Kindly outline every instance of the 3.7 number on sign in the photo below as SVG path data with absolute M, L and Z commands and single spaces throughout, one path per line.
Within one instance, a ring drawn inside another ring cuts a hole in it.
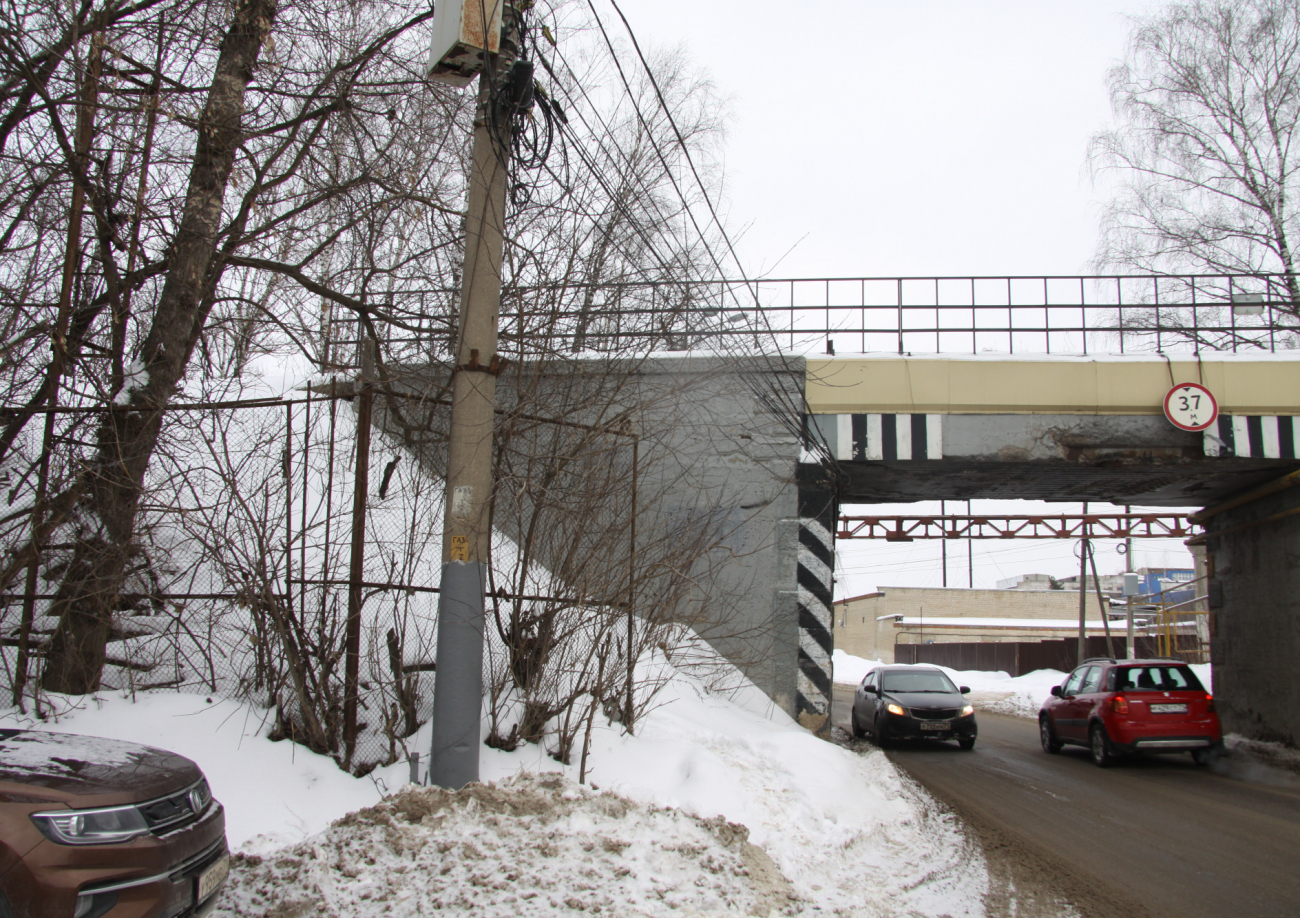
M 1164 399 L 1164 413 L 1167 419 L 1178 428 L 1189 431 L 1202 431 L 1214 424 L 1218 416 L 1218 404 L 1211 392 L 1199 383 L 1181 383 L 1171 388 Z

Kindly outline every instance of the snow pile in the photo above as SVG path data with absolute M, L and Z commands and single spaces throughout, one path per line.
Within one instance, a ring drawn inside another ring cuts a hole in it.
M 835 683 L 857 686 L 871 670 L 881 665 L 880 661 L 872 661 L 849 654 L 839 649 L 834 649 L 832 657 L 833 678 Z
M 1235 759 L 1240 760 L 1240 764 L 1217 762 L 1215 771 L 1252 782 L 1294 787 L 1300 784 L 1296 778 L 1300 771 L 1300 751 L 1276 742 L 1269 742 L 1251 739 L 1237 734 L 1228 734 L 1223 737 L 1225 745 Z
M 59 699 L 58 717 L 41 723 L 11 710 L 0 715 L 0 725 L 105 736 L 168 748 L 199 763 L 226 809 L 231 847 L 240 852 L 222 908 L 246 916 L 310 913 L 368 916 L 432 913 L 436 899 L 450 913 L 501 914 L 544 914 L 578 910 L 569 900 L 601 907 L 601 914 L 766 914 L 770 906 L 785 914 L 837 914 L 858 916 L 981 915 L 988 878 L 986 864 L 955 822 L 875 749 L 853 752 L 809 735 L 748 682 L 728 692 L 712 691 L 686 664 L 657 652 L 637 675 L 664 680 L 654 707 L 639 719 L 634 735 L 599 715 L 590 734 L 586 776 L 593 790 L 578 787 L 582 736 L 568 766 L 552 758 L 546 745 L 523 743 L 514 752 L 482 748 L 482 785 L 451 795 L 408 786 L 382 804 L 383 796 L 405 785 L 410 770 L 403 761 L 354 779 L 328 759 L 286 742 L 269 742 L 270 712 L 214 696 L 158 692 L 131 697 L 118 691 L 84 699 Z M 407 741 L 409 750 L 428 751 L 428 725 Z
M 675 810 L 639 804 L 618 795 L 582 787 L 557 774 L 519 776 L 500 785 L 471 785 L 457 793 L 411 785 L 376 806 L 347 815 L 321 836 L 266 858 L 240 855 L 215 916 L 255 916 L 295 909 L 325 918 L 422 916 L 434 912 L 505 918 L 570 911 L 612 915 L 767 914 L 786 905 L 788 888 L 763 853 L 748 842 L 746 829 L 720 819 L 704 820 Z
M 638 725 L 636 736 L 627 736 L 614 724 L 593 732 L 589 772 L 596 784 L 642 802 L 678 807 L 703 817 L 717 816 L 748 827 L 751 841 L 765 850 L 788 880 L 798 900 L 825 913 L 852 915 L 982 915 L 981 897 L 987 886 L 987 867 L 950 816 L 900 773 L 878 748 L 856 753 L 815 738 L 790 720 L 752 686 L 725 696 L 708 692 L 691 675 L 678 671 L 666 682 L 658 698 L 660 705 Z
M 1005 672 L 957 671 L 944 668 L 953 680 L 971 688 L 970 699 L 981 710 L 1021 717 L 1036 718 L 1044 702 L 1050 695 L 1050 689 L 1064 681 L 1068 674 L 1052 669 L 1037 670 L 1019 677 L 1012 677 Z

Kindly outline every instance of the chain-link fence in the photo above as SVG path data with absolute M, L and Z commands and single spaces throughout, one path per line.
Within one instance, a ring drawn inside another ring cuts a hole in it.
M 164 688 L 219 693 L 265 707 L 274 721 L 272 736 L 293 738 L 355 770 L 395 760 L 430 708 L 437 570 L 440 487 L 358 426 L 351 384 L 345 399 L 327 385 L 301 398 L 218 403 L 172 410 L 141 509 L 126 586 L 117 599 L 99 687 L 131 691 Z M 70 546 L 49 542 L 27 563 L 40 576 L 21 578 L 3 599 L 4 676 L 9 694 L 26 685 L 38 707 L 44 655 L 59 622 L 46 614 L 60 594 L 42 590 L 42 584 L 57 583 Z M 55 418 L 55 455 L 72 455 L 87 412 L 65 411 Z M 31 531 L 38 510 L 34 503 L 8 519 L 15 544 Z M 46 490 L 55 494 L 73 478 L 71 465 Z
M 172 407 L 149 475 L 123 587 L 116 596 L 97 689 L 135 693 L 156 690 L 210 693 L 245 701 L 266 713 L 271 738 L 297 742 L 357 773 L 419 753 L 412 738 L 432 714 L 448 406 L 444 399 L 403 390 L 360 387 L 350 377 L 315 382 L 297 398 L 225 401 Z M 723 532 L 730 523 L 703 505 L 661 518 L 638 507 L 638 438 L 626 428 L 540 418 L 514 393 L 515 410 L 499 420 L 497 529 L 488 589 L 484 683 L 491 745 L 510 749 L 521 742 L 545 742 L 550 753 L 568 762 L 597 710 L 630 727 L 656 689 L 654 676 L 632 679 L 637 664 L 658 652 L 689 652 L 691 619 L 682 610 L 712 552 L 735 555 Z M 55 413 L 46 453 L 60 460 L 38 501 L 30 483 L 15 483 L 4 535 L 10 549 L 9 591 L 0 595 L 3 688 L 15 703 L 42 710 L 51 698 L 42 687 L 50 648 L 77 608 L 67 603 L 67 571 L 82 527 L 76 508 L 77 457 L 95 445 L 86 435 L 100 412 L 67 408 Z M 38 529 L 40 551 L 23 555 Z M 695 597 L 700 610 L 717 605 Z
M 180 407 L 169 412 L 166 437 L 150 475 L 125 587 L 117 598 L 99 688 L 135 692 L 159 688 L 217 693 L 263 706 L 273 720 L 272 736 L 294 739 L 358 772 L 409 753 L 404 744 L 431 712 L 442 496 L 441 483 L 359 421 L 371 394 L 356 395 L 350 382 L 319 384 L 301 398 L 239 401 Z M 72 545 L 46 541 L 3 595 L 3 687 L 15 702 L 42 707 L 41 680 L 45 655 L 59 623 L 50 613 Z M 75 479 L 75 463 L 64 461 L 47 483 L 47 500 L 22 499 L 26 482 L 10 483 L 9 545 L 24 545 Z M 74 459 L 80 433 L 95 413 L 70 409 L 54 414 L 53 455 Z M 59 515 L 60 532 L 76 526 L 75 507 Z

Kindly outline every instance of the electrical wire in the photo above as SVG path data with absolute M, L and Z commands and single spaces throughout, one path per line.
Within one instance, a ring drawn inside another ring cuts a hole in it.
M 773 381 L 783 378 L 791 369 L 787 360 L 778 357 L 781 366 L 773 366 L 774 355 L 769 352 L 749 356 L 767 360 L 766 372 L 743 374 L 746 384 L 759 402 L 773 413 L 791 433 L 813 448 L 824 467 L 838 468 L 825 442 L 810 442 L 805 426 L 806 405 L 800 391 L 800 405 L 793 404 L 788 387 Z M 611 0 L 631 39 L 638 58 L 655 92 L 660 107 L 669 123 L 709 210 L 710 214 L 742 276 L 745 272 L 733 245 L 720 220 L 708 192 L 658 83 L 626 18 L 615 2 Z M 652 146 L 679 197 L 685 206 L 685 212 L 719 274 L 726 276 L 721 260 L 707 242 L 707 238 L 658 145 L 632 93 L 629 82 L 612 41 L 592 1 L 586 0 L 636 114 L 651 139 Z M 734 290 L 729 285 L 726 289 L 739 309 L 745 308 L 736 297 Z M 760 305 L 756 287 L 752 292 L 755 306 Z M 758 308 L 754 313 L 766 322 L 766 315 Z M 770 327 L 766 331 L 775 339 Z
M 614 128 L 601 114 L 601 108 L 590 96 L 574 68 L 557 46 L 556 57 L 563 65 L 586 106 L 581 105 L 570 95 L 571 110 L 586 132 L 586 136 L 605 160 L 626 167 L 620 178 L 630 178 L 640 192 L 638 199 L 654 210 L 654 222 L 666 226 L 674 215 L 664 213 L 659 203 L 655 188 L 649 185 L 643 174 L 630 159 L 627 152 L 617 145 L 607 146 L 599 138 L 614 135 Z M 558 117 L 560 135 L 568 139 L 587 169 L 589 178 L 594 179 L 609 200 L 616 201 L 620 197 L 602 173 L 602 169 L 566 117 Z M 640 220 L 630 219 L 629 225 L 659 269 L 668 275 L 680 272 L 681 264 L 675 257 L 661 253 L 658 241 L 649 235 Z M 634 94 L 625 83 L 624 89 L 646 132 L 646 140 L 658 153 L 666 175 L 670 178 L 672 171 L 658 146 L 657 139 L 639 111 Z M 569 89 L 543 55 L 538 54 L 538 60 L 556 82 L 559 91 L 569 94 Z M 637 281 L 632 284 L 690 286 L 691 281 L 672 280 L 668 281 Z M 690 206 L 679 188 L 675 188 L 684 210 Z M 588 121 L 583 108 L 589 108 L 599 127 Z M 561 111 L 558 101 L 551 98 L 552 112 Z M 701 244 L 708 250 L 708 238 L 701 238 Z
M 510 163 L 540 170 L 565 192 L 572 187 L 568 177 L 567 149 L 570 145 L 610 201 L 619 200 L 589 150 L 573 130 L 559 102 L 531 78 L 531 70 L 512 65 L 507 73 L 492 75 L 488 118 L 499 149 L 511 151 Z M 642 199 L 663 225 L 680 215 L 691 224 L 697 244 L 719 275 L 726 276 L 722 257 L 714 248 L 710 234 L 696 217 L 693 202 L 678 180 L 672 162 L 678 157 L 665 151 L 633 88 L 608 31 L 591 1 L 587 3 L 641 130 L 681 208 L 680 213 L 664 215 L 656 194 L 638 170 L 631 168 L 632 181 L 646 193 Z M 777 349 L 760 348 L 758 354 L 738 354 L 730 335 L 714 338 L 731 357 L 757 357 L 770 365 L 742 376 L 759 403 L 770 410 L 794 436 L 805 439 L 803 396 L 784 379 L 793 370 Z M 739 267 L 739 256 L 721 221 L 708 189 L 664 92 L 624 14 L 615 5 L 662 112 L 731 260 Z M 530 25 L 520 15 L 515 32 L 504 35 L 503 46 L 513 43 L 521 63 L 536 59 L 556 83 L 559 93 L 570 94 L 534 41 Z M 669 276 L 683 267 L 676 253 L 666 254 L 638 220 L 628 220 L 632 230 L 659 269 Z M 572 105 L 601 157 L 611 162 L 628 161 L 628 155 L 615 144 L 612 153 L 582 112 L 582 106 Z M 573 79 L 573 83 L 608 136 L 608 126 L 577 74 L 556 46 L 556 53 Z M 510 184 L 512 202 L 519 210 L 527 205 L 538 180 L 520 181 L 516 171 Z M 691 315 L 692 280 L 681 281 L 680 303 L 668 309 L 668 316 Z M 563 178 L 546 160 L 557 138 L 567 139 Z M 747 308 L 736 296 L 734 285 L 726 284 L 720 292 L 742 310 Z M 834 464 L 824 444 L 810 443 L 825 464 Z M 755 305 L 759 306 L 758 289 L 743 281 Z M 759 308 L 753 314 L 766 326 L 768 317 Z M 533 109 L 540 112 L 540 119 L 532 117 Z M 776 341 L 770 326 L 766 334 Z M 705 318 L 721 310 L 709 310 Z

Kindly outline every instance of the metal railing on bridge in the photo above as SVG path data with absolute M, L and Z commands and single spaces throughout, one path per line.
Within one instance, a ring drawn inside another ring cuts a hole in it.
M 698 287 L 694 299 L 708 305 L 693 314 L 714 324 L 697 329 L 699 335 L 769 334 L 790 351 L 925 353 L 1014 353 L 1115 354 L 1175 351 L 1273 351 L 1300 348 L 1300 333 L 1294 275 L 1249 275 L 889 277 L 790 279 L 711 283 Z
M 507 285 L 503 291 L 500 332 L 501 353 L 516 360 L 556 354 L 753 353 L 1043 354 L 1115 354 L 1216 351 L 1253 353 L 1300 349 L 1300 277 L 1280 274 L 1191 274 L 1183 275 L 1121 275 L 778 278 L 683 281 L 634 281 L 593 284 Z M 456 327 L 457 290 L 437 289 L 422 292 L 409 303 L 375 303 L 399 332 L 387 342 L 436 358 L 448 354 Z M 349 331 L 335 327 L 334 344 L 348 347 Z

